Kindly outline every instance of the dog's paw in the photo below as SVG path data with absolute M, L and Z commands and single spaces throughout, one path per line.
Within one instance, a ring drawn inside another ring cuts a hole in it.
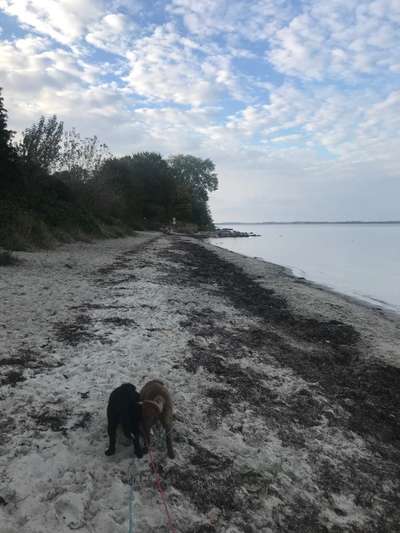
M 115 454 L 115 450 L 109 449 L 108 448 L 105 452 L 106 457 L 107 456 L 110 456 Z

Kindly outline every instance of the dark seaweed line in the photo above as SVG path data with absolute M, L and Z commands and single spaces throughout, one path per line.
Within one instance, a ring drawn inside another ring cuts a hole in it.
M 171 248 L 166 254 L 176 263 L 183 263 L 191 268 L 186 280 L 190 284 L 203 284 L 217 283 L 221 294 L 232 302 L 234 306 L 254 316 L 263 320 L 265 326 L 264 337 L 259 341 L 267 344 L 275 359 L 285 366 L 289 367 L 309 382 L 319 382 L 322 393 L 339 404 L 350 413 L 350 426 L 353 431 L 396 448 L 396 455 L 400 456 L 400 369 L 386 365 L 378 361 L 372 363 L 359 357 L 359 333 L 351 326 L 338 321 L 320 321 L 294 315 L 288 308 L 286 301 L 271 289 L 265 289 L 249 277 L 239 268 L 220 257 L 200 244 L 181 239 L 175 239 Z M 294 337 L 313 345 L 313 350 L 305 349 L 294 350 L 282 337 L 279 333 L 280 328 Z M 173 253 L 175 249 L 186 252 L 186 254 Z

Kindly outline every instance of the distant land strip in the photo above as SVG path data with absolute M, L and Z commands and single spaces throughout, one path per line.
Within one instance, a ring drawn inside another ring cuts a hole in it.
M 373 225 L 380 224 L 400 224 L 400 220 L 376 221 L 360 221 L 356 220 L 352 221 L 275 221 L 253 222 L 217 222 L 216 225 L 307 225 L 330 225 L 334 224 L 339 225 L 362 224 L 368 225 L 369 224 Z

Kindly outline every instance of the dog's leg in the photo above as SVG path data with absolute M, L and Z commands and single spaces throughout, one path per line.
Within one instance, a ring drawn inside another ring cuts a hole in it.
M 173 449 L 172 436 L 171 437 L 172 431 L 172 427 L 169 423 L 164 420 L 161 420 L 162 424 L 165 431 L 168 457 L 172 459 L 176 458 L 175 457 L 175 454 Z
M 144 454 L 147 454 L 150 446 L 150 433 L 151 427 L 145 421 L 142 426 L 142 432 L 144 440 L 144 445 L 143 450 Z
M 135 454 L 137 458 L 142 458 L 143 456 L 143 452 L 140 441 L 140 433 L 141 432 L 137 431 L 133 434 L 133 437 Z
M 117 423 L 109 417 L 108 418 L 108 426 L 109 444 L 109 448 L 106 450 L 105 454 L 108 456 L 113 455 L 115 452 L 116 435 Z

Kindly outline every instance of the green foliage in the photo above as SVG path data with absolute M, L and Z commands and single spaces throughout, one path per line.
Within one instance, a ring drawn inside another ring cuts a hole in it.
M 138 227 L 151 227 L 169 222 L 174 215 L 174 207 L 176 199 L 176 184 L 170 168 L 161 155 L 153 152 L 143 152 L 107 161 L 105 163 L 93 181 L 93 186 L 98 189 L 108 190 L 113 196 L 115 204 L 120 210 L 120 215 L 124 221 Z
M 133 171 L 131 157 L 125 157 L 117 159 L 115 158 L 105 162 L 93 180 L 91 185 L 96 192 L 95 194 L 100 200 L 105 213 L 112 217 L 119 218 L 128 224 L 138 228 L 143 227 L 143 200 L 144 196 L 143 183 L 135 178 Z
M 11 145 L 12 133 L 11 131 L 7 129 L 7 111 L 4 107 L 4 100 L 1 94 L 3 88 L 0 88 L 0 160 L 1 164 L 3 164 L 11 159 L 12 155 L 12 149 Z
M 185 222 L 192 221 L 193 208 L 192 207 L 192 194 L 190 188 L 181 184 L 177 184 L 176 189 L 176 194 L 173 212 L 176 220 Z
M 63 131 L 63 122 L 58 121 L 56 115 L 54 115 L 46 120 L 44 116 L 41 117 L 38 123 L 34 123 L 31 127 L 26 129 L 23 133 L 23 138 L 21 143 L 18 148 L 19 154 L 25 163 L 29 165 L 35 165 L 39 167 L 43 170 L 48 171 L 52 165 L 56 164 L 59 158 L 61 146 L 61 142 Z
M 207 203 L 195 197 L 192 200 L 192 221 L 196 223 L 201 229 L 209 229 L 213 227 L 213 223 L 210 211 Z
M 97 136 L 82 138 L 76 130 L 73 129 L 64 133 L 61 143 L 58 159 L 53 166 L 54 171 L 55 170 L 64 172 L 64 179 L 74 182 L 74 181 L 87 182 L 93 177 L 94 173 L 98 171 L 107 159 L 111 158 L 111 154 L 106 144 L 99 142 Z
M 190 214 L 191 221 L 203 228 L 207 228 L 213 225 L 211 215 L 207 204 L 210 192 L 217 190 L 218 186 L 218 178 L 215 169 L 214 163 L 209 159 L 203 159 L 188 155 L 177 155 L 169 158 L 168 162 L 174 176 L 178 185 L 179 194 L 177 200 L 177 205 L 181 214 L 184 209 L 184 213 Z M 184 221 L 189 221 L 187 218 L 183 218 Z
M 132 155 L 130 159 L 132 175 L 135 180 L 139 185 L 142 194 L 143 208 L 142 210 L 144 219 L 153 220 L 163 223 L 167 222 L 173 217 L 172 210 L 175 199 L 175 183 L 169 167 L 167 163 L 160 154 L 152 152 L 143 152 Z
M 68 241 L 71 236 L 81 238 L 88 235 L 118 235 L 133 229 L 156 229 L 171 223 L 174 217 L 181 228 L 206 228 L 212 226 L 212 220 L 208 205 L 208 194 L 217 189 L 218 181 L 213 161 L 202 159 L 189 155 L 177 155 L 166 160 L 157 152 L 142 152 L 118 158 L 112 158 L 107 146 L 98 142 L 97 136 L 82 138 L 74 129 L 63 134 L 63 124 L 54 116 L 48 119 L 42 118 L 24 131 L 22 140 L 15 150 L 11 143 L 12 133 L 7 128 L 7 113 L 0 93 L 0 158 L 1 165 L 0 194 L 0 246 L 12 249 L 26 249 L 33 245 L 50 246 L 55 238 Z
M 0 250 L 0 266 L 12 266 L 18 264 L 20 261 L 17 257 L 7 250 Z
M 9 199 L 0 199 L 0 246 L 12 250 L 25 250 L 30 249 L 32 245 L 41 245 L 45 244 L 42 238 L 40 243 L 36 242 L 37 237 L 40 232 L 39 230 L 42 223 L 39 217 L 22 205 L 15 201 L 13 202 Z
M 0 171 L 0 195 L 4 195 L 6 189 L 12 186 L 17 176 L 16 159 L 16 155 L 15 150 L 11 143 L 13 135 L 13 132 L 7 128 L 7 111 L 4 106 L 4 100 L 2 96 L 2 90 L 0 87 Z
M 183 185 L 190 187 L 193 195 L 203 201 L 208 201 L 208 193 L 217 190 L 218 186 L 218 180 L 214 163 L 209 159 L 203 159 L 188 155 L 180 155 L 169 157 L 169 164 L 178 182 Z

